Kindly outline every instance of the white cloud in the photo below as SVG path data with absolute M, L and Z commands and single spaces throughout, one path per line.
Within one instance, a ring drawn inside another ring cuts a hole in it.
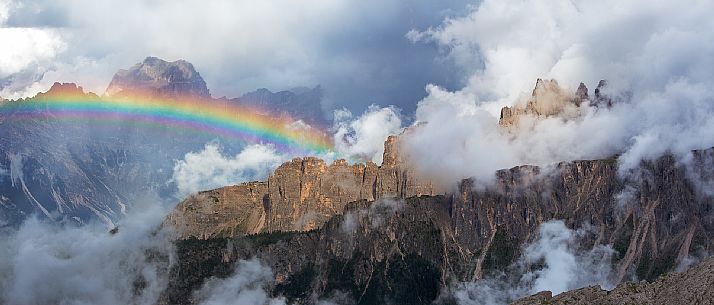
M 173 179 L 176 183 L 180 195 L 182 196 L 202 190 L 206 190 L 227 185 L 236 184 L 252 180 L 265 179 L 269 173 L 284 161 L 285 157 L 277 153 L 272 146 L 259 144 L 249 145 L 233 157 L 223 155 L 218 144 L 214 143 L 208 143 L 201 152 L 191 152 L 186 154 L 183 160 L 177 160 L 174 168 Z
M 494 305 L 507 304 L 514 300 L 542 291 L 551 291 L 554 295 L 567 291 L 590 285 L 599 285 L 606 290 L 614 288 L 610 280 L 611 272 L 611 257 L 614 251 L 608 246 L 596 245 L 593 249 L 585 250 L 580 248 L 579 243 L 583 235 L 591 233 L 585 229 L 577 230 L 571 230 L 564 225 L 563 221 L 555 220 L 541 224 L 538 237 L 524 249 L 524 253 L 512 267 L 514 272 L 498 277 L 494 276 L 474 282 L 459 283 L 449 288 L 459 305 Z M 531 267 L 540 263 L 544 264 L 542 268 L 531 271 Z
M 8 76 L 26 69 L 32 65 L 49 61 L 55 58 L 57 54 L 63 51 L 66 46 L 63 40 L 57 35 L 56 31 L 47 29 L 23 28 L 8 28 L 0 27 L 0 41 L 13 43 L 4 43 L 2 48 L 0 48 L 0 78 Z
M 597 284 L 605 288 L 613 288 L 609 278 L 611 273 L 610 260 L 614 251 L 608 246 L 597 245 L 590 251 L 583 253 L 576 252 L 578 236 L 584 233 L 580 231 L 569 230 L 562 221 L 550 221 L 541 225 L 539 231 L 539 238 L 525 249 L 524 260 L 529 263 L 533 264 L 543 260 L 545 264 L 545 269 L 537 270 L 525 275 L 524 279 L 533 278 L 530 293 L 536 293 L 542 291 L 550 291 L 554 294 L 559 294 L 566 291 L 589 285 Z
M 200 305 L 274 305 L 287 304 L 283 298 L 271 298 L 266 291 L 264 286 L 273 281 L 273 275 L 271 269 L 263 264 L 257 259 L 239 261 L 233 275 L 225 279 L 215 278 L 209 279 L 200 290 L 196 292 L 194 297 L 200 301 Z
M 353 160 L 364 161 L 372 161 L 381 165 L 384 149 L 384 142 L 389 135 L 399 134 L 401 131 L 401 119 L 397 108 L 391 107 L 380 108 L 372 104 L 360 117 L 354 118 L 351 112 L 345 109 L 335 111 L 334 120 L 335 120 L 334 135 L 335 150 L 343 157 Z
M 0 291 L 0 304 L 66 304 L 70 305 L 91 304 L 155 304 L 168 282 L 169 265 L 174 252 L 170 236 L 162 230 L 156 231 L 166 215 L 166 207 L 157 205 L 155 199 L 149 199 L 153 203 L 136 206 L 137 213 L 132 213 L 122 220 L 117 234 L 110 234 L 105 226 L 97 222 L 82 226 L 64 225 L 33 219 L 26 220 L 17 231 L 3 231 L 0 237 Z M 145 283 L 144 289 L 136 289 L 136 283 Z
M 59 66 L 44 64 L 41 72 L 54 71 L 74 70 L 73 63 L 91 58 L 95 65 L 103 66 L 101 70 L 83 67 L 77 73 L 90 75 L 102 79 L 101 83 L 84 84 L 92 91 L 102 93 L 116 69 L 131 66 L 150 54 L 171 60 L 185 58 L 202 68 L 215 73 L 204 75 L 210 85 L 223 86 L 226 76 L 236 73 L 225 69 L 227 65 L 255 72 L 252 77 L 247 75 L 242 81 L 254 86 L 243 90 L 258 88 L 255 79 L 269 79 L 286 86 L 315 83 L 310 77 L 310 65 L 316 58 L 317 33 L 326 32 L 331 28 L 324 25 L 335 23 L 345 11 L 345 1 L 312 0 L 307 2 L 251 1 L 191 1 L 178 3 L 174 1 L 105 1 L 68 0 L 59 2 L 39 1 L 23 3 L 16 0 L 5 5 L 5 19 L 22 24 L 25 18 L 34 28 L 10 28 L 1 30 L 3 41 L 12 41 L 14 47 L 3 46 L 1 71 L 5 75 L 18 72 L 33 62 L 33 58 L 55 59 Z M 65 80 L 48 74 L 46 83 Z M 58 50 L 66 48 L 67 52 L 60 58 L 56 58 Z M 55 29 L 43 28 L 42 23 L 57 25 Z M 261 86 L 271 86 L 269 82 Z
M 22 5 L 6 0 L 2 0 L 0 4 L 0 41 L 2 45 L 0 49 L 0 97 L 13 99 L 25 96 L 24 90 L 46 71 L 46 66 L 51 66 L 53 61 L 59 55 L 66 50 L 67 46 L 65 41 L 56 29 L 27 27 L 8 27 L 6 23 L 14 9 Z
M 668 151 L 684 157 L 690 150 L 714 147 L 714 70 L 706 68 L 714 65 L 714 42 L 700 38 L 714 36 L 714 22 L 707 13 L 714 8 L 714 3 L 702 1 L 684 5 L 676 1 L 658 1 L 654 3 L 643 1 L 499 1 L 485 0 L 466 16 L 447 20 L 438 28 L 411 32 L 406 36 L 415 41 L 433 42 L 449 50 L 449 57 L 473 71 L 463 89 L 452 92 L 433 86 L 428 87 L 429 96 L 420 102 L 416 115 L 417 120 L 427 122 L 406 141 L 413 158 L 428 173 L 439 173 L 443 178 L 452 181 L 471 176 L 489 180 L 495 170 L 523 164 L 543 164 L 578 159 L 606 158 L 621 152 L 620 164 L 623 169 L 631 168 L 644 158 L 654 158 Z M 500 108 L 522 101 L 530 92 L 537 78 L 554 78 L 571 91 L 583 80 L 589 87 L 591 96 L 599 78 L 609 80 L 608 94 L 626 99 L 610 109 L 595 109 L 584 104 L 579 110 L 583 116 L 573 120 L 553 118 L 530 122 L 514 134 L 506 134 L 497 125 Z
M 5 23 L 9 16 L 10 5 L 10 1 L 8 0 L 3 0 L 1 1 L 0 2 L 0 24 L 4 24 Z
M 370 229 L 374 230 L 381 227 L 398 212 L 403 209 L 404 201 L 391 198 L 383 198 L 371 203 L 367 208 L 348 211 L 343 214 L 343 218 L 340 227 L 341 232 L 351 237 L 353 236 L 360 222 L 369 220 Z

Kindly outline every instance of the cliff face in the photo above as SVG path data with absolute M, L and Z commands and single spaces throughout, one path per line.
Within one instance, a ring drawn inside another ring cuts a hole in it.
M 297 158 L 285 163 L 276 169 L 266 182 L 252 182 L 201 192 L 181 202 L 168 217 L 166 223 L 177 229 L 181 238 L 194 237 L 201 238 L 222 237 L 265 232 L 300 230 L 310 230 L 320 227 L 331 217 L 341 213 L 346 203 L 361 200 L 373 201 L 380 198 L 393 197 L 403 198 L 424 195 L 432 195 L 440 193 L 430 182 L 418 178 L 411 169 L 407 168 L 398 160 L 397 137 L 389 137 L 385 143 L 384 161 L 380 167 L 373 163 L 349 165 L 345 160 L 337 160 L 328 166 L 323 160 L 315 158 Z
M 522 253 L 524 245 L 532 241 L 541 223 L 555 219 L 562 220 L 571 229 L 589 228 L 579 241 L 583 250 L 599 245 L 609 245 L 616 251 L 612 259 L 614 283 L 631 278 L 650 279 L 671 270 L 691 256 L 711 252 L 714 248 L 714 200 L 701 193 L 686 170 L 669 155 L 656 160 L 642 162 L 637 175 L 626 181 L 619 179 L 615 160 L 576 161 L 558 164 L 555 169 L 547 172 L 539 167 L 525 166 L 499 171 L 495 187 L 475 189 L 468 179 L 461 184 L 459 192 L 448 195 L 412 197 L 402 200 L 381 199 L 372 203 L 364 200 L 346 205 L 343 212 L 329 220 L 319 230 L 300 233 L 263 234 L 238 238 L 217 253 L 229 265 L 239 259 L 257 255 L 273 269 L 276 279 L 275 294 L 284 294 L 301 303 L 311 303 L 343 291 L 358 304 L 393 302 L 397 304 L 430 304 L 450 282 L 478 280 L 494 272 L 506 271 Z M 695 152 L 693 164 L 703 176 L 710 175 L 714 169 L 704 164 L 714 156 L 714 150 Z M 202 279 L 196 278 L 193 283 L 171 284 L 167 293 L 172 300 L 182 299 L 180 292 L 199 285 Z M 184 264 L 180 253 L 176 274 L 192 275 L 192 265 Z

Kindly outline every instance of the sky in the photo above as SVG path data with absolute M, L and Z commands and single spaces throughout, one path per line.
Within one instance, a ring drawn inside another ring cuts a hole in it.
M 489 180 L 495 170 L 523 164 L 545 165 L 568 160 L 607 158 L 618 154 L 622 170 L 635 167 L 641 159 L 652 159 L 670 151 L 685 160 L 690 150 L 714 147 L 714 72 L 714 42 L 703 38 L 714 36 L 714 24 L 708 13 L 714 9 L 711 1 L 694 0 L 685 6 L 674 0 L 637 1 L 456 1 L 339 0 L 275 1 L 102 1 L 70 0 L 58 1 L 24 1 L 0 0 L 0 41 L 7 42 L 0 50 L 0 95 L 7 98 L 32 95 L 58 81 L 76 82 L 93 91 L 102 92 L 117 69 L 131 66 L 149 54 L 169 60 L 182 58 L 195 64 L 215 96 L 236 96 L 263 86 L 274 90 L 320 84 L 326 92 L 322 106 L 335 114 L 335 148 L 348 159 L 380 161 L 385 135 L 399 133 L 414 122 L 428 122 L 406 137 L 407 150 L 426 173 L 453 181 L 477 175 Z M 500 107 L 517 104 L 528 98 L 537 78 L 554 79 L 569 93 L 582 81 L 593 91 L 599 79 L 608 79 L 607 93 L 622 102 L 604 110 L 585 103 L 576 110 L 580 115 L 570 120 L 560 117 L 542 118 L 508 135 L 498 125 Z
M 463 71 L 444 56 L 446 50 L 435 44 L 415 43 L 405 36 L 410 30 L 422 30 L 438 25 L 447 17 L 466 13 L 469 6 L 464 0 L 430 1 L 365 0 L 249 1 L 181 1 L 159 0 L 155 1 L 121 0 L 98 1 L 84 0 L 0 0 L 0 40 L 4 46 L 0 49 L 0 96 L 7 98 L 30 96 L 47 89 L 54 81 L 75 82 L 92 92 L 103 93 L 115 72 L 121 68 L 127 68 L 149 56 L 156 56 L 169 61 L 183 59 L 193 63 L 206 81 L 213 96 L 237 97 L 243 93 L 264 87 L 275 91 L 296 87 L 321 85 L 325 92 L 323 104 L 328 110 L 346 107 L 353 111 L 361 111 L 371 104 L 392 105 L 413 112 L 417 102 L 426 95 L 425 86 L 431 82 L 447 88 L 457 88 L 463 79 Z

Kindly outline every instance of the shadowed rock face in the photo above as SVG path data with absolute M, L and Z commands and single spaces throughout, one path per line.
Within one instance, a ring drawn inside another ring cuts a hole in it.
M 328 166 L 323 160 L 315 158 L 296 158 L 278 167 L 266 182 L 252 182 L 201 192 L 181 202 L 167 219 L 167 223 L 177 229 L 181 238 L 194 237 L 200 238 L 225 237 L 266 232 L 297 230 L 311 230 L 321 226 L 334 215 L 340 214 L 347 203 L 363 199 L 370 201 L 387 197 L 396 197 L 403 198 L 422 195 L 434 195 L 440 193 L 431 183 L 416 176 L 412 170 L 404 166 L 397 159 L 397 137 L 390 137 L 385 144 L 384 162 L 380 167 L 373 163 L 349 165 L 345 160 L 337 160 Z
M 323 89 L 319 86 L 312 88 L 297 88 L 276 92 L 263 88 L 250 92 L 244 94 L 240 97 L 232 100 L 239 104 L 254 106 L 258 109 L 279 110 L 280 114 L 287 115 L 293 118 L 302 118 L 307 123 L 312 126 L 328 126 L 332 123 L 326 117 L 321 105 L 321 101 L 323 96 Z
M 714 259 L 709 259 L 682 273 L 668 274 L 651 283 L 646 282 L 634 283 L 625 283 L 618 285 L 613 291 L 606 291 L 596 286 L 587 287 L 563 293 L 554 297 L 548 292 L 543 292 L 536 295 L 513 302 L 512 305 L 539 305 L 544 304 L 559 305 L 563 304 L 575 305 L 598 304 L 607 305 L 624 304 L 683 305 L 698 304 L 707 305 L 714 304 Z
M 534 240 L 540 224 L 553 219 L 562 220 L 571 229 L 589 228 L 579 241 L 583 250 L 599 245 L 610 245 L 616 252 L 612 260 L 615 283 L 634 277 L 650 280 L 682 263 L 687 257 L 711 252 L 714 247 L 714 200 L 698 192 L 687 171 L 669 155 L 653 161 L 643 161 L 637 174 L 627 181 L 619 179 L 615 160 L 602 160 L 563 162 L 548 170 L 527 165 L 498 172 L 494 187 L 475 189 L 469 180 L 463 181 L 458 192 L 449 195 L 409 197 L 403 200 L 384 199 L 371 202 L 364 200 L 346 204 L 342 213 L 331 218 L 319 229 L 307 232 L 261 234 L 236 238 L 216 253 L 203 255 L 208 258 L 220 255 L 227 266 L 240 259 L 257 255 L 273 269 L 277 281 L 273 293 L 288 295 L 298 303 L 311 303 L 341 291 L 360 304 L 382 303 L 392 301 L 397 304 L 430 304 L 440 290 L 451 282 L 478 280 L 493 272 L 506 270 L 522 253 L 524 245 Z M 714 168 L 704 166 L 714 155 L 714 149 L 694 153 L 693 165 L 704 176 L 712 174 Z M 194 278 L 192 283 L 172 283 L 167 291 L 173 300 L 182 299 L 180 292 L 201 284 L 202 278 Z M 180 254 L 177 274 L 192 275 L 193 265 L 182 263 L 182 256 L 195 261 L 193 256 Z M 201 245 L 203 241 L 193 240 L 194 244 Z
M 22 113 L 4 112 L 0 117 L 0 226 L 17 226 L 26 218 L 33 215 L 51 220 L 84 223 L 94 220 L 100 220 L 111 227 L 114 221 L 122 217 L 135 201 L 142 200 L 145 194 L 160 195 L 172 200 L 173 188 L 165 184 L 171 177 L 171 172 L 159 169 L 173 167 L 173 160 L 182 156 L 184 149 L 171 145 L 166 141 L 173 132 L 156 129 L 149 133 L 138 129 L 128 122 L 109 123 L 98 126 L 89 122 L 53 120 L 51 111 L 43 106 L 43 101 L 62 96 L 84 96 L 90 99 L 100 99 L 95 94 L 83 92 L 82 88 L 70 83 L 55 83 L 50 90 L 30 99 L 11 101 L 7 103 L 33 103 L 37 113 L 47 112 L 47 118 L 21 119 Z M 198 147 L 206 142 L 189 143 L 192 139 L 180 142 L 189 147 Z
M 171 63 L 155 57 L 147 57 L 144 61 L 133 66 L 127 70 L 122 69 L 115 74 L 106 91 L 106 94 L 111 96 L 136 94 L 138 92 L 165 97 L 179 97 L 192 96 L 206 98 L 210 97 L 209 91 L 204 80 L 194 68 L 192 64 L 183 60 L 178 60 Z

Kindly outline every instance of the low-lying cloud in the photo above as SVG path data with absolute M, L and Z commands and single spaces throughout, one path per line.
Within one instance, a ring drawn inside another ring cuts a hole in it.
M 204 284 L 202 288 L 194 293 L 194 298 L 198 301 L 200 305 L 283 305 L 287 303 L 283 297 L 271 297 L 266 290 L 266 286 L 273 282 L 273 274 L 270 268 L 261 263 L 257 258 L 249 260 L 242 260 L 237 263 L 236 268 L 233 275 L 225 279 L 215 278 L 211 278 Z
M 390 198 L 382 198 L 370 204 L 367 208 L 348 211 L 344 212 L 340 228 L 343 233 L 349 236 L 353 235 L 360 224 L 359 222 L 365 220 L 369 220 L 369 228 L 373 230 L 381 228 L 394 214 L 402 209 L 404 204 L 402 200 Z
M 285 161 L 286 157 L 278 153 L 271 145 L 255 144 L 247 146 L 240 152 L 232 157 L 223 155 L 220 146 L 216 143 L 208 143 L 201 152 L 190 152 L 186 154 L 183 160 L 178 160 L 174 167 L 173 180 L 177 185 L 179 195 L 184 196 L 202 190 L 206 190 L 253 180 L 258 180 L 266 178 L 272 170 Z
M 168 208 L 155 204 L 138 204 L 132 213 L 122 220 L 117 233 L 111 234 L 102 223 L 96 222 L 81 226 L 74 225 L 70 222 L 63 224 L 33 218 L 24 222 L 19 229 L 5 229 L 0 237 L 0 304 L 17 304 L 155 304 L 168 282 L 169 269 L 174 258 L 174 249 L 167 231 L 157 230 Z
M 385 139 L 390 135 L 399 134 L 402 128 L 402 122 L 400 116 L 399 110 L 393 107 L 387 107 L 381 108 L 372 104 L 361 116 L 355 118 L 349 110 L 345 109 L 335 111 L 334 117 L 335 123 L 334 128 L 334 139 L 335 149 L 340 155 L 340 157 L 357 161 L 371 161 L 377 164 L 381 164 L 383 156 Z
M 591 285 L 599 285 L 603 288 L 610 289 L 614 288 L 611 282 L 611 258 L 614 251 L 608 246 L 597 245 L 592 249 L 586 250 L 579 247 L 579 242 L 584 234 L 588 234 L 587 230 L 572 230 L 566 227 L 562 221 L 556 220 L 544 223 L 540 226 L 538 238 L 526 247 L 523 254 L 512 267 L 512 273 L 505 275 L 492 275 L 484 279 L 474 282 L 458 283 L 449 288 L 448 292 L 452 294 L 459 305 L 494 305 L 507 304 L 512 301 L 542 291 L 551 291 L 554 295 L 567 291 Z M 542 264 L 543 268 L 531 270 L 531 266 Z
M 529 245 L 525 250 L 523 261 L 529 264 L 534 264 L 542 260 L 546 267 L 526 274 L 522 279 L 527 280 L 532 280 L 532 286 L 529 293 L 536 293 L 542 291 L 551 291 L 554 295 L 577 288 L 597 284 L 604 288 L 613 288 L 610 279 L 611 272 L 610 261 L 611 257 L 614 252 L 609 246 L 596 245 L 594 249 L 579 252 L 579 242 L 581 235 L 588 233 L 584 230 L 576 231 L 568 229 L 562 221 L 552 221 L 542 224 L 539 230 L 540 235 L 537 241 Z

